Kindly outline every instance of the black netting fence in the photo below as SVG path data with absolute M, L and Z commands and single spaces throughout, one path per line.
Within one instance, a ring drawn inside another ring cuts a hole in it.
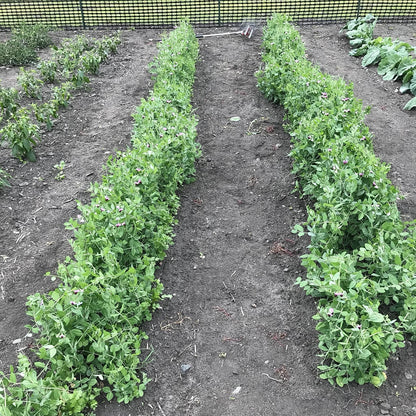
M 115 1 L 107 0 L 0 0 L 0 30 L 7 30 L 23 22 L 30 24 L 43 23 L 66 29 L 89 28 L 132 28 L 171 27 L 184 18 L 189 18 L 191 23 L 196 26 L 218 26 L 231 25 L 247 21 L 257 21 L 265 19 L 275 12 L 290 14 L 297 23 L 322 23 L 343 22 L 370 13 L 378 17 L 379 21 L 392 22 L 416 22 L 416 0 L 288 0 L 121 0 Z

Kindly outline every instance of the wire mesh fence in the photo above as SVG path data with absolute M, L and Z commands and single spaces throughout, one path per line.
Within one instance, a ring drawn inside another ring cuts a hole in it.
M 194 26 L 220 26 L 236 24 L 246 20 L 264 20 L 276 12 L 289 14 L 298 24 L 309 23 L 319 24 L 341 22 L 371 13 L 379 18 L 379 21 L 392 22 L 416 22 L 416 0 L 265 0 L 98 0 L 0 0 L 0 30 L 7 30 L 23 22 L 29 24 L 42 23 L 65 29 L 112 28 L 129 28 L 170 27 L 187 17 Z

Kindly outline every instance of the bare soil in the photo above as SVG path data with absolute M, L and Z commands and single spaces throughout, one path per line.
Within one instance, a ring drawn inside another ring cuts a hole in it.
M 291 174 L 290 138 L 283 128 L 284 109 L 267 101 L 257 89 L 254 74 L 260 64 L 261 28 L 250 40 L 234 35 L 201 39 L 193 103 L 199 122 L 198 132 L 203 154 L 197 165 L 196 181 L 182 189 L 175 242 L 157 273 L 172 299 L 163 301 L 162 307 L 145 327 L 150 339 L 143 350 L 144 370 L 151 379 L 144 397 L 125 406 L 100 400 L 97 416 L 180 415 L 200 416 L 299 415 L 416 415 L 416 343 L 409 343 L 388 361 L 388 379 L 382 387 L 350 385 L 341 389 L 319 379 L 316 368 L 319 363 L 317 334 L 314 327 L 315 302 L 294 285 L 295 278 L 304 273 L 298 257 L 307 251 L 307 238 L 299 239 L 291 233 L 292 226 L 306 218 L 305 203 L 293 191 L 296 178 Z M 100 180 L 103 166 L 109 155 L 128 146 L 132 129 L 131 113 L 153 86 L 146 67 L 157 52 L 156 43 L 148 40 L 160 36 L 156 30 L 123 31 L 119 53 L 108 62 L 85 90 L 79 92 L 36 148 L 37 162 L 23 164 L 11 158 L 9 148 L 0 148 L 0 167 L 12 174 L 11 187 L 0 190 L 0 370 L 16 362 L 17 353 L 28 349 L 33 341 L 25 326 L 30 321 L 24 312 L 27 295 L 50 290 L 56 285 L 43 275 L 53 271 L 71 252 L 68 240 L 72 237 L 63 224 L 77 214 L 76 201 L 89 202 L 89 183 Z M 354 83 L 356 95 L 373 108 L 366 121 L 374 133 L 375 151 L 382 160 L 391 164 L 391 180 L 405 196 L 399 203 L 404 220 L 416 218 L 415 165 L 415 112 L 405 112 L 401 109 L 411 96 L 401 96 L 396 91 L 400 84 L 382 81 L 374 68 L 363 69 L 359 59 L 349 56 L 349 46 L 338 25 L 299 27 L 310 58 L 325 71 Z M 376 34 L 415 43 L 416 25 L 380 25 L 376 26 Z M 14 85 L 17 69 L 0 68 L 1 85 Z M 65 160 L 65 179 L 57 181 L 54 166 Z M 74 32 L 58 32 L 54 39 L 75 36 Z M 90 36 L 102 36 L 104 32 L 86 32 Z M 202 29 L 203 34 L 216 31 Z

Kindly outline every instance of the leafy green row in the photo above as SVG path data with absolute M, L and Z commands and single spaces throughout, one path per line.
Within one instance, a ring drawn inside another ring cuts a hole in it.
M 318 322 L 319 344 L 322 354 L 321 377 L 341 386 L 351 381 L 381 385 L 386 377 L 386 359 L 404 344 L 403 330 L 416 336 L 416 282 L 414 278 L 416 270 L 416 233 L 414 224 L 406 224 L 401 221 L 396 202 L 399 193 L 387 178 L 389 168 L 374 155 L 371 134 L 363 121 L 368 109 L 363 109 L 360 101 L 354 97 L 352 85 L 323 73 L 306 59 L 304 46 L 298 33 L 290 23 L 290 19 L 283 15 L 273 15 L 264 33 L 264 68 L 257 73 L 259 89 L 271 100 L 282 104 L 287 111 L 287 127 L 292 137 L 293 147 L 291 154 L 302 193 L 315 204 L 308 208 L 308 219 L 304 225 L 297 225 L 294 231 L 302 235 L 306 232 L 310 237 L 309 253 L 303 256 L 302 263 L 307 269 L 306 279 L 298 278 L 297 282 L 309 294 L 319 298 L 318 312 L 314 317 Z
M 347 23 L 345 27 L 346 35 L 350 40 L 350 45 L 355 48 L 349 53 L 354 56 L 362 56 L 362 66 L 378 65 L 378 74 L 383 76 L 383 80 L 402 80 L 402 85 L 399 92 L 403 93 L 408 92 L 416 96 L 416 59 L 414 57 L 415 48 L 408 43 L 394 40 L 389 37 L 384 38 L 380 37 L 373 39 L 373 32 L 377 19 L 371 15 L 365 16 L 367 17 L 354 19 Z M 404 109 L 409 110 L 416 107 L 416 97 L 414 97 L 405 105 Z
M 40 140 L 40 127 L 45 124 L 47 131 L 52 128 L 54 119 L 58 118 L 60 109 L 68 106 L 72 91 L 83 86 L 89 82 L 88 74 L 96 74 L 100 66 L 111 53 L 115 53 L 117 48 L 121 41 L 119 34 L 112 36 L 107 36 L 93 41 L 88 39 L 83 34 L 72 39 L 65 39 L 60 47 L 54 47 L 51 60 L 41 60 L 36 69 L 27 70 L 21 68 L 17 79 L 22 91 L 12 88 L 0 88 L 0 99 L 1 121 L 6 122 L 0 131 L 1 138 L 10 144 L 13 156 L 23 160 L 35 161 L 36 157 L 33 148 Z M 24 97 L 38 101 L 43 99 L 42 87 L 46 84 L 58 84 L 49 89 L 50 99 L 41 103 L 33 102 L 27 108 L 20 103 Z
M 0 65 L 5 66 L 11 65 L 14 66 L 26 65 L 38 60 L 38 50 L 46 47 L 52 44 L 52 40 L 49 35 L 50 27 L 43 24 L 37 24 L 31 25 L 23 23 L 18 27 L 12 30 L 12 36 L 8 41 L 0 43 Z
M 12 30 L 12 35 L 10 40 L 0 43 L 0 65 L 6 66 L 11 65 L 25 65 L 38 60 L 38 50 L 46 47 L 52 44 L 52 40 L 49 35 L 50 28 L 42 24 L 29 25 L 25 24 L 21 24 L 20 26 Z M 4 89 L 0 87 L 0 109 L 2 114 L 4 111 L 4 104 L 13 106 L 14 101 L 13 92 L 6 94 L 6 102 L 3 101 L 2 94 Z M 4 170 L 0 169 L 0 188 L 4 186 L 10 186 L 8 181 L 9 175 Z
M 84 408 L 94 409 L 97 395 L 104 393 L 109 401 L 115 396 L 119 402 L 127 402 L 142 395 L 148 381 L 147 375 L 138 373 L 142 366 L 141 343 L 147 337 L 139 326 L 150 319 L 162 296 L 162 284 L 154 276 L 156 265 L 164 258 L 166 249 L 172 242 L 172 229 L 179 203 L 176 193 L 179 185 L 191 180 L 195 170 L 194 161 L 201 151 L 195 142 L 197 121 L 193 114 L 190 102 L 198 49 L 198 44 L 190 24 L 183 23 L 161 42 L 158 55 L 151 67 L 156 76 L 154 88 L 147 100 L 143 100 L 134 113 L 135 122 L 131 148 L 110 159 L 102 183 L 92 185 L 92 204 L 79 206 L 81 213 L 77 220 L 73 219 L 66 225 L 76 233 L 73 243 L 74 259 L 69 259 L 57 269 L 61 284 L 47 295 L 35 294 L 28 298 L 29 315 L 35 320 L 31 331 L 39 334 L 36 366 L 39 374 L 24 355 L 20 356 L 17 370 L 11 369 L 11 374 L 0 381 L 0 413 L 5 416 L 37 415 L 46 416 L 67 415 L 80 415 Z

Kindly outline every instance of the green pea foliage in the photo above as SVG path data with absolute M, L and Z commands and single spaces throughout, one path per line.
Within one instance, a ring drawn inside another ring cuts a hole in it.
M 79 204 L 80 216 L 68 222 L 67 228 L 74 231 L 73 249 L 74 255 L 59 266 L 56 276 L 60 282 L 57 288 L 47 294 L 34 294 L 28 298 L 28 314 L 34 319 L 30 330 L 37 335 L 37 361 L 32 365 L 27 356 L 20 355 L 17 369 L 11 368 L 9 375 L 1 374 L 0 385 L 0 413 L 6 416 L 37 415 L 41 416 L 78 415 L 92 411 L 97 405 L 97 396 L 104 394 L 108 400 L 114 399 L 125 403 L 142 396 L 149 380 L 142 369 L 146 357 L 142 358 L 141 343 L 147 338 L 141 327 L 144 322 L 149 321 L 162 298 L 162 284 L 155 276 L 155 270 L 172 241 L 176 212 L 179 206 L 177 191 L 181 184 L 192 180 L 195 172 L 194 161 L 201 151 L 195 141 L 197 124 L 190 102 L 198 49 L 198 44 L 190 24 L 183 23 L 160 43 L 158 56 L 151 66 L 156 78 L 153 90 L 148 99 L 144 99 L 133 115 L 135 120 L 131 147 L 109 159 L 102 182 L 92 184 L 92 199 L 90 204 Z
M 380 386 L 386 379 L 386 360 L 403 345 L 404 332 L 416 338 L 416 279 L 416 231 L 415 223 L 405 223 L 401 221 L 396 202 L 400 195 L 387 176 L 389 167 L 374 156 L 371 133 L 363 121 L 369 109 L 362 107 L 361 101 L 354 97 L 352 85 L 323 73 L 306 58 L 304 46 L 299 35 L 287 16 L 276 14 L 268 21 L 263 40 L 263 69 L 257 72 L 258 86 L 269 99 L 283 105 L 286 110 L 287 130 L 291 133 L 293 170 L 297 176 L 299 192 L 310 202 L 307 221 L 294 227 L 294 232 L 301 236 L 307 234 L 310 240 L 309 251 L 301 260 L 307 271 L 305 278 L 299 277 L 296 283 L 310 295 L 318 298 L 318 313 L 313 317 L 317 322 L 322 362 L 319 367 L 322 378 L 342 386 L 352 381 Z

